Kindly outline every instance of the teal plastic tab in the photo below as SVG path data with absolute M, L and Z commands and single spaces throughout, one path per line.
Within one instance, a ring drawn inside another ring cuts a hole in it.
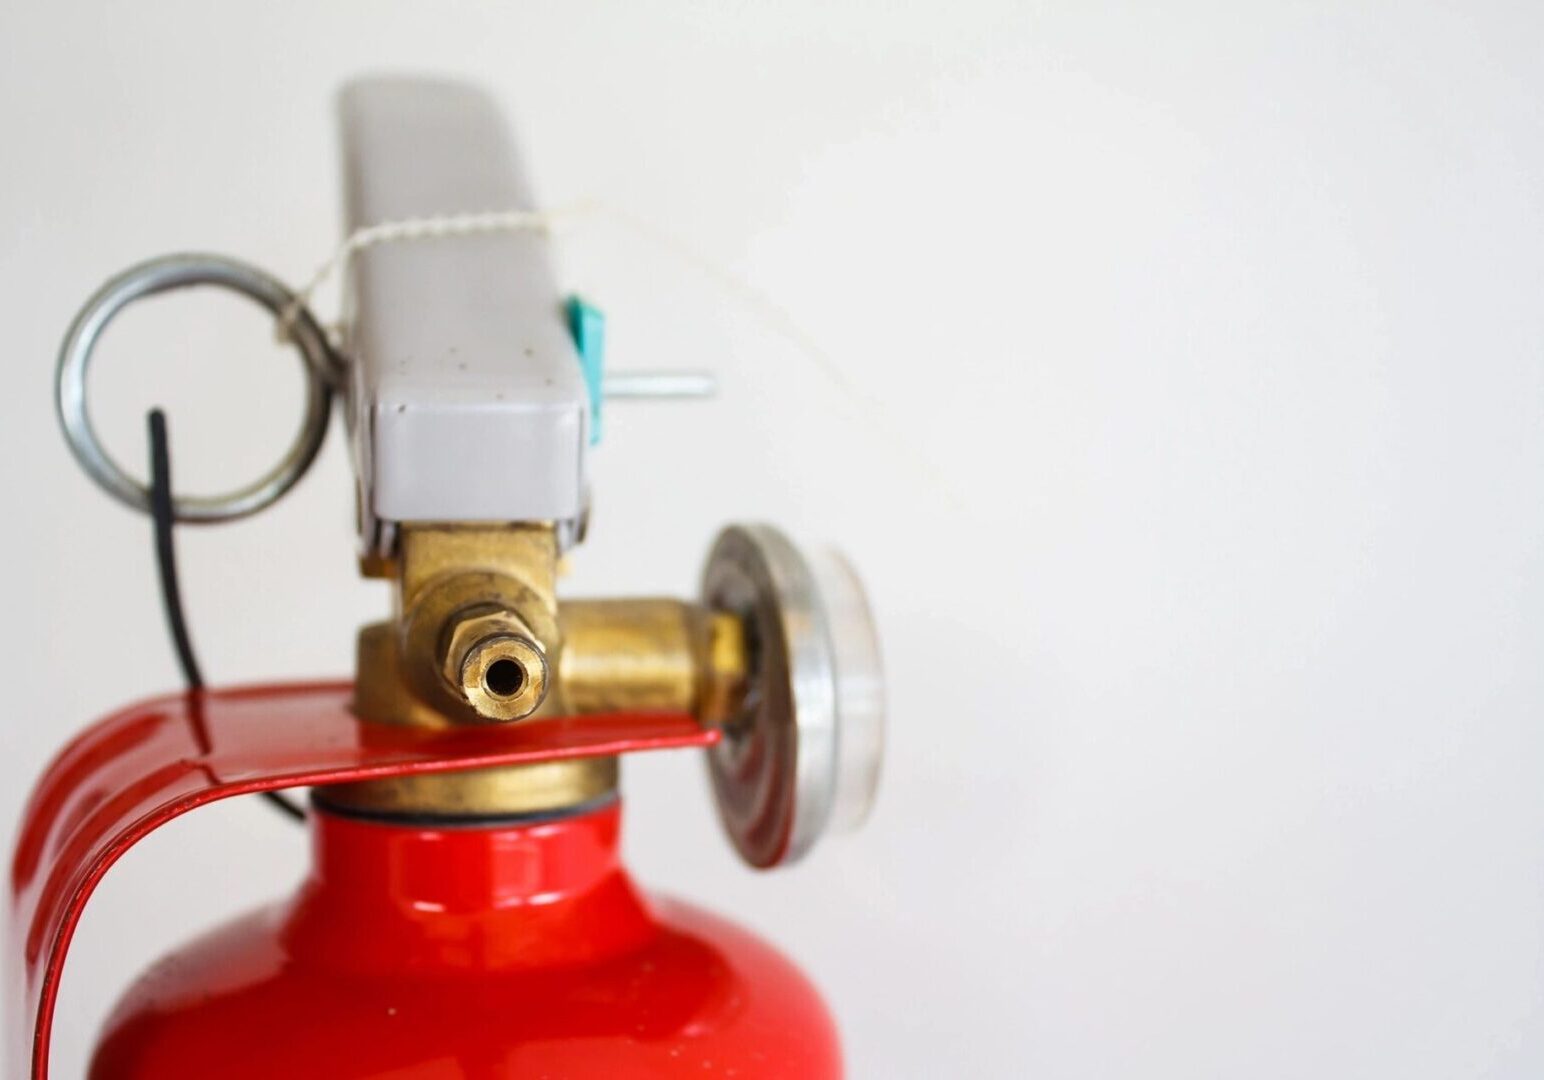
M 600 441 L 602 430 L 602 417 L 605 337 L 605 317 L 602 311 L 575 295 L 567 300 L 567 313 L 570 331 L 578 351 L 582 372 L 586 382 L 590 404 L 590 444 L 595 445 Z

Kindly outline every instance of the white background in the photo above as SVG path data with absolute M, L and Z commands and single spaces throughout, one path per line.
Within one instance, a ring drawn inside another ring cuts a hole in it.
M 106 274 L 149 254 L 191 247 L 233 253 L 300 280 L 339 238 L 330 92 L 349 73 L 386 68 L 474 76 L 508 104 L 549 204 L 593 196 L 625 209 L 771 298 L 830 355 L 840 382 L 711 274 L 604 222 L 575 229 L 561 249 L 564 278 L 608 309 L 614 366 L 713 366 L 725 385 L 716 405 L 615 408 L 595 463 L 596 521 L 570 581 L 575 593 L 689 592 L 710 536 L 725 519 L 763 519 L 846 548 L 868 579 L 883 623 L 893 702 L 886 784 L 870 827 L 773 876 L 740 869 L 718 835 L 699 761 L 686 754 L 628 761 L 629 857 L 643 880 L 733 913 L 788 948 L 830 996 L 856 1077 L 1526 1077 L 1544 1072 L 1544 13 L 1537 4 L 931 4 L 32 3 L 0 8 L 0 257 L 5 707 L 0 815 L 10 822 L 53 748 L 93 716 L 177 682 L 157 608 L 147 525 L 91 488 L 67 457 L 49 403 L 54 348 L 74 308 Z M 336 432 L 314 474 L 265 517 L 182 536 L 189 611 L 210 677 L 226 683 L 348 671 L 354 627 L 384 611 L 385 590 L 354 575 L 346 458 Z M 209 490 L 255 474 L 288 439 L 300 400 L 297 370 L 255 310 L 200 293 L 137 308 L 114 327 L 91 388 L 102 430 L 125 460 L 141 460 L 143 409 L 169 407 L 182 486 Z M 306 862 L 301 833 L 250 799 L 185 818 L 129 856 L 102 889 L 80 933 L 60 1004 L 58 1076 L 76 1076 L 95 1028 L 131 973 L 195 929 L 292 886 Z

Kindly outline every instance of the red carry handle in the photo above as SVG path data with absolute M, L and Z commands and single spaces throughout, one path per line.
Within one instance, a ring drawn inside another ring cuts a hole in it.
M 687 713 L 629 713 L 556 718 L 437 731 L 361 723 L 351 712 L 352 683 L 330 682 L 191 692 L 136 704 L 91 726 L 68 745 L 43 774 L 24 813 L 12 870 L 11 955 L 22 960 L 12 966 L 10 1075 L 46 1080 L 52 1017 L 61 973 L 73 931 L 97 883 L 122 854 L 156 828 L 192 809 L 231 796 L 300 786 L 716 744 L 720 732 L 704 729 Z

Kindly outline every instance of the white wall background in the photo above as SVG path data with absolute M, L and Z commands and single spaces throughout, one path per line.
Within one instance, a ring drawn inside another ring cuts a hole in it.
M 616 366 L 713 365 L 726 385 L 716 406 L 616 409 L 596 464 L 597 520 L 572 580 L 576 592 L 689 591 L 710 535 L 724 519 L 772 519 L 805 538 L 839 540 L 867 575 L 883 620 L 894 701 L 886 785 L 871 827 L 777 876 L 742 871 L 718 837 L 699 763 L 688 754 L 629 762 L 630 857 L 644 880 L 735 913 L 789 948 L 830 994 L 857 1077 L 1526 1077 L 1544 1072 L 1544 66 L 1544 10 L 1534 3 L 831 4 L 7 3 L 0 10 L 0 265 L 5 597 L 0 817 L 13 822 L 31 779 L 66 735 L 116 704 L 177 683 L 157 608 L 146 524 L 91 489 L 65 454 L 50 408 L 53 350 L 74 307 L 107 273 L 148 254 L 192 247 L 234 253 L 299 280 L 339 236 L 329 94 L 347 74 L 381 67 L 461 74 L 489 83 L 510 105 L 549 203 L 594 196 L 628 209 L 777 300 L 840 364 L 846 390 L 709 277 L 635 237 L 598 224 L 564 243 L 564 276 L 608 308 Z M 183 536 L 191 618 L 212 678 L 242 681 L 347 671 L 354 627 L 383 610 L 384 592 L 353 574 L 347 465 L 337 433 L 314 474 L 281 507 L 250 523 Z M 170 408 L 183 485 L 208 489 L 254 474 L 288 438 L 300 395 L 294 362 L 238 302 L 199 294 L 133 310 L 112 333 L 92 388 L 111 446 L 138 461 L 144 408 Z M 196 928 L 292 886 L 305 861 L 299 831 L 246 799 L 185 818 L 126 859 L 88 913 L 63 990 L 57 1075 L 76 1076 L 97 1023 L 132 972 Z

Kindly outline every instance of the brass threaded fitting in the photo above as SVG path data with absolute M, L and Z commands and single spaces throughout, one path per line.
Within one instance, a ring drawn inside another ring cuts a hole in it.
M 454 693 L 482 719 L 495 722 L 511 722 L 530 716 L 546 698 L 550 679 L 546 657 L 527 624 L 510 610 L 498 608 L 466 613 L 455 618 L 447 635 L 442 657 L 442 674 Z

